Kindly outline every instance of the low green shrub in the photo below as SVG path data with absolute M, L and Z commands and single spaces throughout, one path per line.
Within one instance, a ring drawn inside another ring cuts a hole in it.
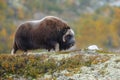
M 7 55 L 0 55 L 0 73 L 1 77 L 7 78 L 5 77 L 11 74 L 14 75 L 18 76 L 17 75 L 24 77 L 28 77 L 30 76 L 34 78 L 35 78 L 39 76 L 42 76 L 40 75 L 48 72 L 51 73 L 56 69 L 56 65 L 54 60 L 52 59 L 46 60 L 42 58 L 45 56 L 36 56 L 32 55 L 28 56 L 13 56 L 9 55 L 5 54 Z

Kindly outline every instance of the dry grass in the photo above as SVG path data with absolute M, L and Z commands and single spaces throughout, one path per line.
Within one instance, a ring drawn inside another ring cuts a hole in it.
M 69 71 L 75 72 L 73 73 L 77 72 L 80 67 L 85 66 L 90 66 L 94 64 L 101 63 L 106 61 L 110 58 L 107 56 L 95 55 L 91 55 L 86 57 L 86 56 L 82 54 L 78 54 L 69 58 L 65 58 L 59 61 L 54 60 L 56 59 L 50 58 L 48 57 L 50 56 L 42 55 L 32 55 L 26 56 L 18 55 L 14 56 L 6 54 L 1 54 L 0 57 L 0 74 L 3 80 L 4 79 L 10 79 L 8 78 L 12 79 L 16 77 L 21 77 L 21 76 L 25 78 L 32 77 L 32 78 L 36 78 L 40 77 L 46 73 L 52 74 L 53 73 L 57 71 L 65 70 L 65 69 Z M 70 74 L 65 74 L 68 75 L 72 75 Z

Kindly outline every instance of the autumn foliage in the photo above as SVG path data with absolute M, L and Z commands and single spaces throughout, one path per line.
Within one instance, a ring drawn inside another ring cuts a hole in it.
M 86 48 L 88 45 L 95 44 L 103 48 L 116 48 L 120 47 L 120 8 L 118 7 L 116 7 L 104 6 L 94 11 L 96 12 L 92 13 L 88 13 L 80 14 L 75 10 L 80 8 L 75 7 L 74 8 L 75 4 L 73 0 L 63 2 L 65 3 L 63 4 L 65 5 L 61 6 L 63 3 L 60 1 L 51 0 L 51 2 L 48 0 L 45 3 L 44 0 L 41 0 L 40 4 L 39 1 L 39 0 L 34 1 L 31 5 L 30 4 L 33 0 L 28 1 L 22 0 L 17 0 L 18 2 L 17 1 L 15 5 L 15 1 L 7 0 L 0 0 L 0 53 L 9 53 L 12 47 L 14 36 L 15 30 L 16 30 L 18 25 L 23 22 L 25 21 L 34 19 L 35 15 L 34 17 L 33 14 L 37 14 L 38 10 L 39 11 L 42 13 L 40 14 L 45 16 L 50 15 L 57 15 L 58 17 L 62 16 L 64 17 L 65 15 L 65 18 L 74 30 L 75 32 L 76 40 L 76 44 L 78 48 Z M 69 15 L 70 12 L 69 11 L 75 12 L 74 13 L 73 17 Z M 77 18 L 76 20 L 72 19 L 74 18 L 74 14 Z M 85 0 L 79 0 L 82 1 L 85 5 L 84 1 Z M 57 3 L 53 5 L 54 2 L 56 2 Z M 22 4 L 19 4 L 20 2 Z M 88 1 L 90 0 L 86 0 Z M 84 6 L 83 7 L 84 9 Z M 70 18 L 71 17 L 73 18 Z
M 98 12 L 96 10 L 96 13 L 92 14 L 85 14 L 81 17 L 80 18 L 77 22 L 74 23 L 75 27 L 76 35 L 77 43 L 79 47 L 84 47 L 84 48 L 88 46 L 89 45 L 95 44 L 101 46 L 103 48 L 116 48 L 120 47 L 120 22 L 119 22 L 120 17 L 119 13 L 120 15 L 120 8 L 116 8 L 106 7 L 103 9 L 98 11 Z M 99 15 L 98 13 L 99 12 Z

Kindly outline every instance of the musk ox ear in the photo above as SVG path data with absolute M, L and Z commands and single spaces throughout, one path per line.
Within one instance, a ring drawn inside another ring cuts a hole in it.
M 67 29 L 66 33 L 64 34 L 62 40 L 63 38 L 63 42 L 66 42 L 65 37 L 68 35 L 74 35 L 74 31 L 71 29 Z

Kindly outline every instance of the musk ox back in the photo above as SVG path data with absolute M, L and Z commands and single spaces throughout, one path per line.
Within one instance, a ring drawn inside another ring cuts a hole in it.
M 13 48 L 11 52 L 11 54 L 17 53 L 16 52 L 17 50 L 21 50 L 25 52 L 29 51 L 27 50 L 42 49 L 47 49 L 49 52 L 52 48 L 54 50 L 56 49 L 56 45 L 59 44 L 59 50 L 64 50 L 68 49 L 74 45 L 75 41 L 74 34 L 73 30 L 69 27 L 67 23 L 61 19 L 58 18 L 53 16 L 48 16 L 40 20 L 34 21 L 28 21 L 20 25 L 16 31 L 15 37 L 14 39 Z

